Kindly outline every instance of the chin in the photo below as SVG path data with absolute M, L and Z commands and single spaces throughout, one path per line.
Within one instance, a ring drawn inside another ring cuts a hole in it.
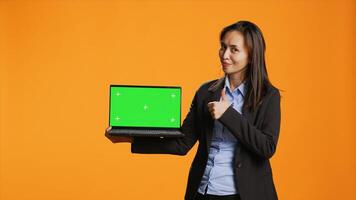
M 224 68 L 222 67 L 223 72 L 227 75 L 239 74 L 240 73 L 245 73 L 245 68 L 237 69 L 238 68 L 234 68 L 228 67 L 230 68 Z
M 224 69 L 222 69 L 225 74 L 228 75 L 235 73 L 234 72 L 228 69 L 222 68 Z

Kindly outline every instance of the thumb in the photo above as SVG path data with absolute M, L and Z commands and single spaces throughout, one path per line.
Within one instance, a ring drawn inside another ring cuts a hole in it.
M 228 99 L 226 95 L 226 89 L 225 86 L 221 92 L 221 100 L 219 101 L 228 101 Z

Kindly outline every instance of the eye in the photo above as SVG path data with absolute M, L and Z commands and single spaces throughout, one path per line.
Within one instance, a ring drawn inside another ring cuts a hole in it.
M 232 51 L 234 53 L 239 52 L 239 50 L 235 48 L 233 48 Z

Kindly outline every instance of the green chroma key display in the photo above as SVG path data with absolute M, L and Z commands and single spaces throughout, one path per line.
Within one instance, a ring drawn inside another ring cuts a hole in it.
M 110 126 L 142 127 L 178 128 L 180 127 L 181 92 L 180 88 L 173 88 L 145 87 L 111 86 L 110 89 Z

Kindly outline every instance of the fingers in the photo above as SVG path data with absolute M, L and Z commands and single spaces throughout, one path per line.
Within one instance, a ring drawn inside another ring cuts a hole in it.
M 228 99 L 226 95 L 226 88 L 224 87 L 221 92 L 221 100 L 219 101 L 223 101 L 228 100 Z
M 209 109 L 214 106 L 214 102 L 209 102 L 207 105 Z
M 216 111 L 216 107 L 219 102 L 213 101 L 214 102 L 210 102 L 207 104 L 209 113 L 210 113 L 213 119 L 215 119 Z
M 110 131 L 112 128 L 110 125 L 106 130 L 106 132 Z
M 210 102 L 207 104 L 209 112 L 213 112 L 216 102 Z
M 227 94 L 225 94 L 226 90 L 226 88 L 224 87 L 221 92 L 221 96 L 223 97 Z
M 115 136 L 117 137 L 112 137 L 111 140 L 113 143 L 128 142 L 132 142 L 132 138 L 128 136 Z

